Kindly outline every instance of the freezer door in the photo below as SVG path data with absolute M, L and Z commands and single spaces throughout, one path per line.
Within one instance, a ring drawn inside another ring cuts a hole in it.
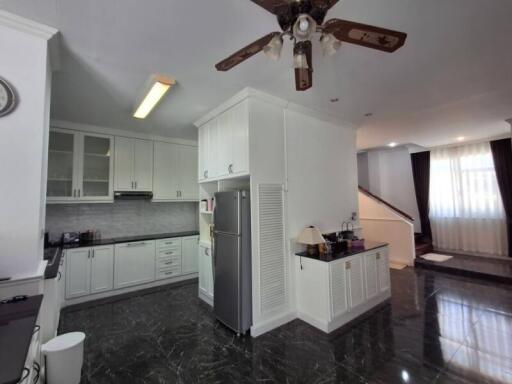
M 216 232 L 235 234 L 240 234 L 240 192 L 236 191 L 232 192 L 219 192 L 215 194 L 214 226 Z
M 215 251 L 214 266 L 215 270 L 214 293 L 214 311 L 216 318 L 235 331 L 239 331 L 240 323 L 240 246 L 240 237 L 236 235 L 232 235 L 217 233 L 215 235 Z

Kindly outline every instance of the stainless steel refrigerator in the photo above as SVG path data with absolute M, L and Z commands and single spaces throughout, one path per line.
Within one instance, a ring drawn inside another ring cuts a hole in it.
M 244 334 L 252 324 L 252 289 L 251 266 L 251 228 L 250 205 L 250 193 L 246 190 L 215 193 L 214 225 L 213 260 L 214 284 L 214 313 L 217 319 L 233 330 L 238 334 Z

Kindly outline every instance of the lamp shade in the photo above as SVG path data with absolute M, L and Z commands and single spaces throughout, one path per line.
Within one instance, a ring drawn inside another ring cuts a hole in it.
M 313 245 L 321 244 L 325 243 L 325 240 L 322 235 L 320 231 L 316 228 L 312 226 L 305 228 L 301 233 L 297 239 L 297 242 L 302 244 Z

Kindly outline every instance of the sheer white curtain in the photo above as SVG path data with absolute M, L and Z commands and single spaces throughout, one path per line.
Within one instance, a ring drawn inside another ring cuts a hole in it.
M 491 150 L 489 142 L 455 147 L 439 149 L 431 152 L 430 191 L 430 215 L 434 246 L 439 249 L 454 250 L 499 256 L 504 256 L 507 252 L 506 225 L 504 208 L 498 187 Z

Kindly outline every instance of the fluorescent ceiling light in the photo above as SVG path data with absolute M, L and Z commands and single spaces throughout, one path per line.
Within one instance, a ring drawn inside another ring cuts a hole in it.
M 162 98 L 175 83 L 175 80 L 170 78 L 165 78 L 161 76 L 153 77 L 150 83 L 149 90 L 136 110 L 132 116 L 139 119 L 145 119 Z
M 397 143 L 396 142 L 392 142 L 387 145 L 392 148 L 397 146 Z
M 457 137 L 457 141 L 461 142 L 465 140 L 465 137 L 463 136 L 459 136 L 461 137 Z

